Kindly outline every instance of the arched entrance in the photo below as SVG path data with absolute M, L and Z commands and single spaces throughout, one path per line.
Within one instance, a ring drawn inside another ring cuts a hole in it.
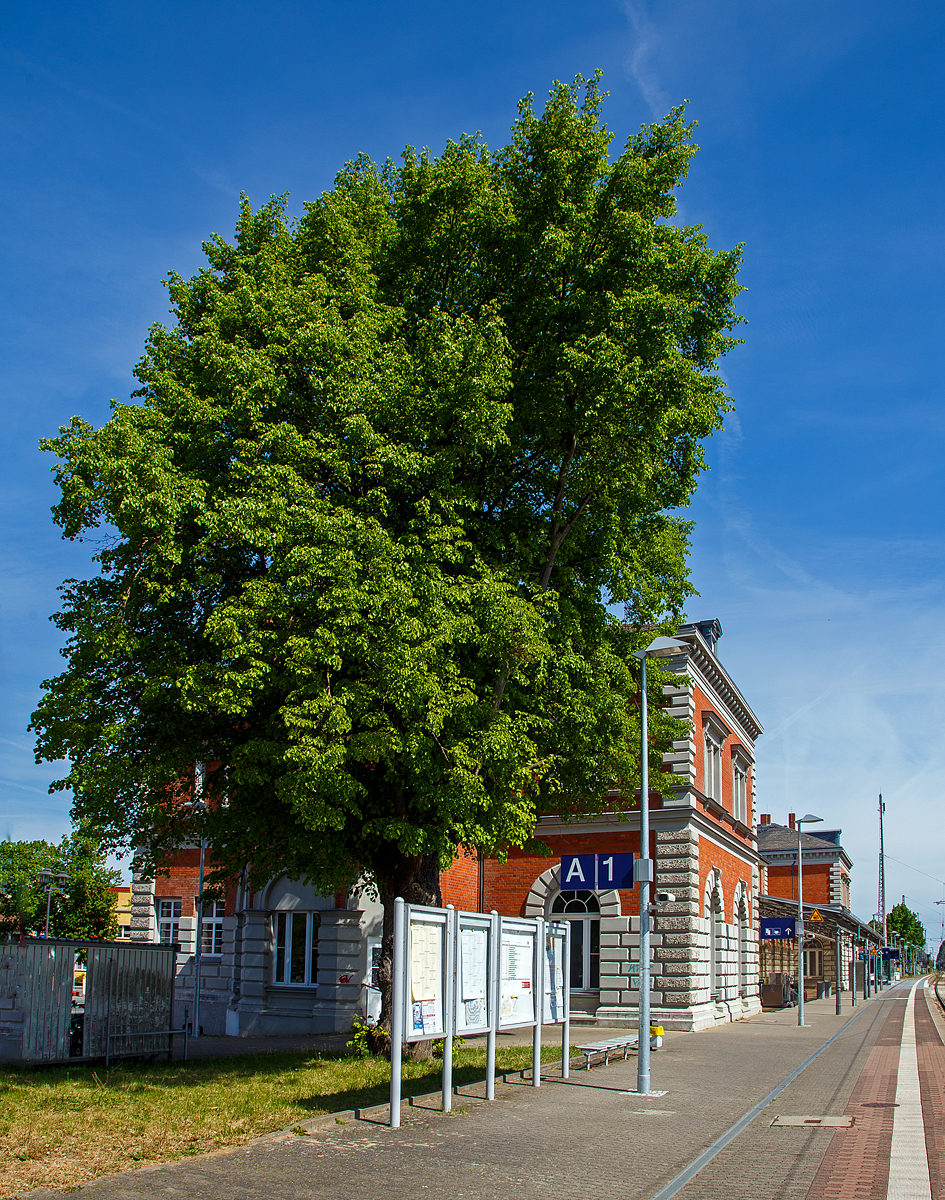
M 600 906 L 597 895 L 591 891 L 561 891 L 551 903 L 550 915 L 557 919 L 569 920 L 570 927 L 570 987 L 572 992 L 597 992 L 600 988 Z

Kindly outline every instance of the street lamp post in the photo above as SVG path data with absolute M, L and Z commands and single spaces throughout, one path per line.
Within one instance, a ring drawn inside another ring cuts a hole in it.
M 201 829 L 198 892 L 196 911 L 196 933 L 194 963 L 194 1013 L 192 1023 L 192 1036 L 200 1037 L 200 998 L 202 967 L 203 891 L 204 885 L 206 839 Z M 207 803 L 204 794 L 205 768 L 203 763 L 196 763 L 195 768 L 195 799 L 190 803 L 191 811 L 203 814 L 207 811 Z
M 798 835 L 798 895 L 799 899 L 798 942 L 799 983 L 798 992 L 798 1026 L 802 1028 L 805 1024 L 804 975 L 804 964 L 803 959 L 804 943 L 803 880 L 802 838 L 802 825 L 806 823 L 819 823 L 823 819 L 808 813 L 805 817 L 797 819 L 796 823 Z
M 687 649 L 688 643 L 668 637 L 657 637 L 643 650 L 632 652 L 641 662 L 641 781 L 640 804 L 640 856 L 635 877 L 640 882 L 640 959 L 637 1094 L 650 1095 L 650 884 L 653 880 L 653 863 L 649 856 L 649 831 L 648 798 L 649 793 L 648 764 L 647 689 L 646 671 L 647 655 L 663 650 Z
M 65 894 L 64 888 L 70 877 L 64 872 L 55 873 L 46 868 L 44 868 L 38 872 L 37 880 L 47 896 L 47 900 L 44 935 L 48 940 L 51 914 L 51 901 L 54 894 Z M 54 878 L 57 885 L 52 884 Z

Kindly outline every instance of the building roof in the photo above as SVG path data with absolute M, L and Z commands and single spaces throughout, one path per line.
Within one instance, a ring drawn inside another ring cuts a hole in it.
M 757 832 L 759 851 L 796 850 L 798 845 L 798 830 L 771 822 L 757 825 Z M 801 835 L 801 842 L 803 849 L 822 850 L 837 850 L 840 844 L 831 838 L 822 838 L 804 831 Z
M 757 839 L 759 855 L 771 855 L 796 854 L 798 845 L 798 830 L 771 822 L 757 825 Z M 827 830 L 823 838 L 805 831 L 800 834 L 802 847 L 805 854 L 823 855 L 827 854 L 841 859 L 848 867 L 852 867 L 852 862 L 840 843 L 840 830 Z

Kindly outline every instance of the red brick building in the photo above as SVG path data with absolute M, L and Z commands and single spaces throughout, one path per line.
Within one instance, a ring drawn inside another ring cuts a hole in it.
M 811 832 L 805 830 L 801 835 L 803 851 L 804 897 L 806 903 L 836 905 L 850 909 L 850 873 L 853 864 L 840 843 L 841 830 L 827 830 Z M 763 859 L 767 883 L 763 890 L 769 896 L 798 901 L 798 830 L 795 824 L 795 814 L 790 813 L 787 827 L 774 823 L 768 814 L 761 815 L 757 832 L 759 853 Z
M 668 796 L 651 793 L 649 803 L 656 890 L 674 893 L 675 902 L 660 907 L 653 931 L 653 1020 L 673 1028 L 694 1029 L 759 1012 L 757 910 L 761 881 L 754 825 L 754 745 L 762 726 L 717 657 L 720 622 L 713 620 L 684 625 L 677 634 L 687 647 L 663 661 L 680 679 L 664 689 L 668 710 L 690 726 L 687 736 L 674 743 L 663 759 L 678 781 Z M 204 908 L 200 1021 L 206 1033 L 311 1033 L 349 1028 L 354 1011 L 375 1011 L 380 996 L 372 986 L 372 968 L 381 934 L 382 908 L 367 897 L 324 897 L 282 876 L 256 895 L 236 886 L 224 902 Z M 560 916 L 571 921 L 573 1018 L 591 1023 L 635 1023 L 639 991 L 639 890 L 561 889 L 560 855 L 639 853 L 639 815 L 606 812 L 599 818 L 567 824 L 548 818 L 540 819 L 535 833 L 553 850 L 551 858 L 513 851 L 505 865 L 463 851 L 442 879 L 443 901 L 467 910 L 531 916 Z M 133 881 L 133 938 L 181 942 L 177 1008 L 192 1011 L 199 849 L 182 849 L 166 878 Z
M 716 654 L 721 628 L 716 620 L 683 625 L 677 635 L 688 647 L 662 662 L 682 678 L 664 689 L 670 713 L 690 723 L 690 736 L 675 743 L 664 759 L 679 781 L 671 794 L 649 796 L 651 840 L 649 856 L 655 859 L 655 890 L 674 893 L 676 903 L 661 906 L 653 930 L 653 1020 L 673 1028 L 695 1029 L 759 1012 L 758 979 L 757 897 L 762 887 L 754 827 L 754 744 L 763 729 Z M 639 853 L 639 816 L 613 811 L 591 820 L 566 824 L 549 817 L 539 821 L 535 834 L 553 850 L 551 859 L 514 850 L 505 864 L 462 854 L 442 881 L 444 902 L 479 911 L 495 910 L 505 915 L 565 917 L 573 922 L 571 977 L 573 1018 L 591 1023 L 634 1023 L 638 1001 L 639 890 L 562 890 L 559 858 L 572 854 Z

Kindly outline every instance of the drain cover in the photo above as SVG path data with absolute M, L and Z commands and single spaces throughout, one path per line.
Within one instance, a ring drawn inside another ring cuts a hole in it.
M 865 1102 L 860 1105 L 861 1107 L 878 1108 L 892 1108 L 899 1107 L 898 1103 L 886 1102 Z
M 854 1124 L 854 1117 L 849 1115 L 831 1116 L 791 1115 L 780 1115 L 771 1122 L 771 1127 L 798 1127 L 821 1128 L 848 1128 Z

